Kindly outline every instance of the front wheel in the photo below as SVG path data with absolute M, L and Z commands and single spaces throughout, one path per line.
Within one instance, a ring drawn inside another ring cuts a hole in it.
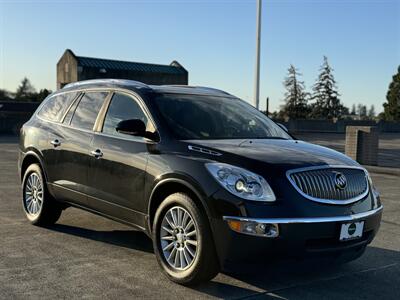
M 156 213 L 153 226 L 153 244 L 158 262 L 169 279 L 180 284 L 191 285 L 210 280 L 218 274 L 219 270 L 219 265 L 208 220 L 204 214 L 187 194 L 177 193 L 169 196 L 162 202 Z
M 42 171 L 38 164 L 31 164 L 25 172 L 22 183 L 23 195 L 23 208 L 27 218 L 33 225 L 52 225 L 58 220 L 61 214 L 62 210 L 61 206 L 54 200 L 48 192 L 47 189 Z

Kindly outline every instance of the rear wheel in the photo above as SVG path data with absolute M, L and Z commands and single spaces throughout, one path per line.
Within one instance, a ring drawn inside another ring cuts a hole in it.
M 218 274 L 219 270 L 219 266 L 208 220 L 194 202 L 188 195 L 180 193 L 169 195 L 162 203 L 156 213 L 153 228 L 153 244 L 158 262 L 169 279 L 180 284 L 190 285 L 210 280 Z
M 60 216 L 63 208 L 54 200 L 48 192 L 47 189 L 42 171 L 38 164 L 32 164 L 26 169 L 22 183 L 23 193 L 23 208 L 27 218 L 33 225 L 50 225 L 56 223 Z

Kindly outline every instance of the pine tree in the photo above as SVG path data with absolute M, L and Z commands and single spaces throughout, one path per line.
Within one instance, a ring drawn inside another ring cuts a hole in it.
M 389 87 L 386 98 L 387 98 L 387 103 L 383 103 L 384 109 L 384 116 L 386 120 L 390 120 L 392 121 L 394 120 L 399 121 L 400 119 L 400 67 L 399 65 L 397 72 L 398 73 L 393 76 L 393 79 L 389 86 Z
M 358 106 L 358 114 L 361 120 L 362 118 L 362 120 L 366 119 L 367 115 L 367 109 L 366 105 L 360 104 Z
M 0 101 L 9 101 L 13 99 L 11 93 L 8 91 L 4 89 L 0 89 Z
M 356 105 L 354 104 L 353 103 L 351 111 L 351 115 L 356 115 Z
M 343 113 L 344 107 L 341 103 L 339 98 L 340 94 L 338 93 L 335 80 L 333 74 L 333 69 L 329 66 L 328 60 L 326 56 L 324 56 L 324 61 L 320 68 L 320 73 L 316 82 L 313 87 L 313 91 L 312 98 L 315 102 L 313 103 L 312 108 L 311 116 L 315 118 L 326 118 L 330 119 L 335 118 L 339 118 Z
M 306 118 L 309 112 L 309 109 L 307 103 L 308 99 L 308 95 L 305 91 L 305 87 L 304 82 L 299 80 L 299 78 L 301 75 L 296 68 L 292 64 L 288 69 L 288 74 L 285 79 L 283 84 L 286 90 L 284 97 L 285 103 L 283 107 L 283 114 L 292 119 L 299 119 Z
M 370 119 L 374 119 L 376 115 L 375 110 L 375 109 L 374 105 L 371 105 L 369 110 L 368 113 L 368 118 Z
M 36 94 L 35 95 L 35 101 L 40 102 L 42 102 L 48 95 L 52 93 L 52 91 L 47 89 L 42 89 Z
M 16 101 L 17 100 L 30 101 L 34 100 L 36 92 L 35 89 L 30 82 L 28 78 L 25 77 L 21 82 L 21 83 L 17 89 L 15 96 Z

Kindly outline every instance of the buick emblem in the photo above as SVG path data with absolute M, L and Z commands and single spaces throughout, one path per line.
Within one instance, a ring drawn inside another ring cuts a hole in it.
M 334 183 L 336 188 L 342 190 L 346 188 L 347 184 L 347 180 L 344 174 L 340 173 L 341 172 L 336 172 L 334 175 Z

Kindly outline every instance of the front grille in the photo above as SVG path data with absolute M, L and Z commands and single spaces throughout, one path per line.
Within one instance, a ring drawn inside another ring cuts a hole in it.
M 337 204 L 345 204 L 354 202 L 359 200 L 366 196 L 368 192 L 368 180 L 365 171 L 360 168 L 328 167 L 313 167 L 309 168 L 289 171 L 287 175 L 290 181 L 296 189 L 298 191 L 305 197 L 318 202 Z

